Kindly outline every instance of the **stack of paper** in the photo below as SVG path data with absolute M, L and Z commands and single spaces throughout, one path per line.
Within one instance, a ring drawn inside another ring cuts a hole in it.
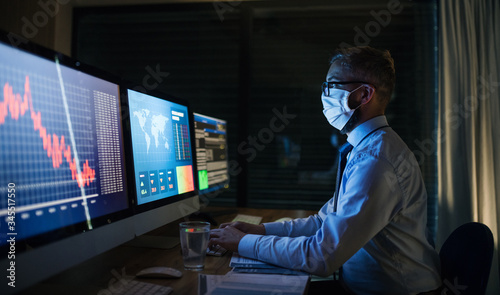
M 232 295 L 236 294 L 241 295 L 265 295 L 276 294 L 299 295 L 305 294 L 309 277 L 307 276 L 294 276 L 269 274 L 265 275 L 261 274 L 244 274 L 231 272 L 225 275 L 211 275 L 199 274 L 199 295 Z
M 304 272 L 283 268 L 253 259 L 246 258 L 238 255 L 237 253 L 233 253 L 229 266 L 233 268 L 233 272 L 242 273 L 248 273 L 271 274 L 298 275 L 303 275 L 307 276 L 308 274 Z
M 234 270 L 225 275 L 211 275 L 199 274 L 199 285 L 198 295 L 232 295 L 236 294 L 241 295 L 267 295 L 276 294 L 299 295 L 305 294 L 310 277 L 307 273 L 279 267 L 256 260 L 247 258 L 240 256 L 234 252 L 229 265 Z

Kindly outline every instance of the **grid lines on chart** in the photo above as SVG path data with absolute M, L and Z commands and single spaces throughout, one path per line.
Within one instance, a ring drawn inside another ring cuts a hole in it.
M 55 169 L 48 164 L 51 160 L 42 146 L 42 140 L 33 127 L 33 122 L 28 113 L 15 122 L 9 119 L 0 128 L 0 138 L 2 136 L 1 153 L 9 158 L 9 162 L 17 164 L 2 168 L 4 174 L 0 178 L 15 181 L 21 186 L 40 188 L 28 190 L 26 197 L 19 200 L 17 206 L 30 205 L 32 197 L 44 202 L 62 199 L 72 196 L 79 196 L 81 193 L 76 182 L 71 181 L 71 173 L 66 162 L 62 163 L 59 169 Z M 65 83 L 65 89 L 70 111 L 70 117 L 73 127 L 77 147 L 72 146 L 69 135 L 67 119 L 62 104 L 61 87 L 58 80 L 33 73 L 28 73 L 9 67 L 0 65 L 0 79 L 2 86 L 7 83 L 12 86 L 14 93 L 25 94 L 25 77 L 29 75 L 33 110 L 42 116 L 42 124 L 47 130 L 47 134 L 55 134 L 60 138 L 63 134 L 65 138 L 65 144 L 71 146 L 73 157 L 78 151 L 79 160 L 88 159 L 90 167 L 95 167 L 94 158 L 94 147 L 93 138 L 88 134 L 88 130 L 92 130 L 92 123 L 90 119 L 89 91 L 80 87 Z M 67 183 L 67 185 L 45 186 L 44 183 Z M 94 193 L 90 191 L 96 188 L 90 188 L 89 194 Z

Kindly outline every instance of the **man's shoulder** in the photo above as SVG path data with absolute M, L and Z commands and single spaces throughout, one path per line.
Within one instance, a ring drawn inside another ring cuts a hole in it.
M 356 147 L 353 151 L 355 156 L 358 158 L 363 158 L 368 157 L 375 159 L 385 160 L 393 164 L 401 161 L 401 159 L 405 159 L 409 157 L 414 157 L 408 146 L 396 132 L 391 127 L 387 127 L 376 131 L 371 134 L 356 146 Z

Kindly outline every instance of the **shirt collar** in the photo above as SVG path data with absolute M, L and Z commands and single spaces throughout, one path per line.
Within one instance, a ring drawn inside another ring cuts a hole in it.
M 364 139 L 364 137 L 374 130 L 383 126 L 388 125 L 387 118 L 383 115 L 381 115 L 364 122 L 358 126 L 351 132 L 347 138 L 348 142 L 355 147 Z

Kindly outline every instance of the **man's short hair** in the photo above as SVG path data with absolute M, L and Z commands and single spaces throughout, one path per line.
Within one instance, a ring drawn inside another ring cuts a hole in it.
M 359 47 L 341 48 L 336 51 L 330 61 L 331 64 L 336 61 L 340 61 L 341 65 L 351 70 L 356 79 L 368 82 L 375 86 L 382 103 L 386 106 L 390 100 L 395 84 L 395 72 L 394 61 L 389 51 L 376 49 L 368 46 L 357 46 Z

